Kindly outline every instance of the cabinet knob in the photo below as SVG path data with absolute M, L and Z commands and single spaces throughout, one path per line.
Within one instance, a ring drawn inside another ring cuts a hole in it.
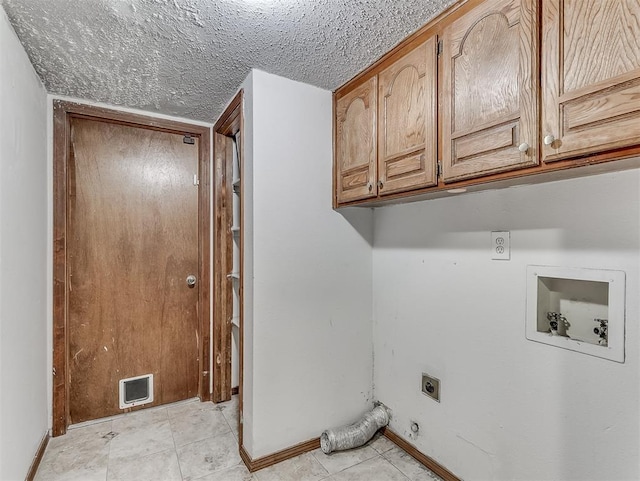
M 523 153 L 527 152 L 529 149 L 529 144 L 525 142 L 523 142 L 518 146 L 518 150 Z
M 379 179 L 378 184 L 379 189 L 382 189 L 383 187 L 383 183 L 381 179 L 380 181 Z
M 371 182 L 370 181 L 367 185 L 368 187 L 368 191 L 371 192 L 373 188 L 373 186 Z
M 543 140 L 544 144 L 548 146 L 552 144 L 555 140 L 555 137 L 552 135 L 546 135 Z

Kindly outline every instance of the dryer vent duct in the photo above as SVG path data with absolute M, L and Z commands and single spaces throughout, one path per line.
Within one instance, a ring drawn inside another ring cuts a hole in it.
M 363 418 L 355 423 L 350 425 L 331 430 L 325 430 L 322 434 L 320 439 L 321 443 L 321 449 L 325 454 L 329 454 L 334 451 L 340 451 L 360 447 L 370 440 L 379 429 L 388 425 L 390 417 L 388 409 L 383 405 L 379 405 L 369 412 L 365 414 Z

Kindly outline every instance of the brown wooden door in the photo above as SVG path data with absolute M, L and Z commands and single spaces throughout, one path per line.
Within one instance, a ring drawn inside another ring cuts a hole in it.
M 477 177 L 538 164 L 537 105 L 537 2 L 533 0 L 488 0 L 447 26 L 443 34 L 442 71 L 442 100 L 443 174 L 445 182 Z
M 543 69 L 542 111 L 543 160 L 547 162 L 628 146 L 640 143 L 640 0 L 544 0 L 543 4 L 543 22 L 542 49 Z
M 71 140 L 68 173 L 68 238 L 67 253 L 69 346 L 68 351 L 69 379 L 69 423 L 75 423 L 120 413 L 118 392 L 120 379 L 149 374 L 154 374 L 154 406 L 198 396 L 198 284 L 191 288 L 186 285 L 186 276 L 198 274 L 198 189 L 194 184 L 194 175 L 198 170 L 198 145 L 185 144 L 181 135 L 99 121 L 73 118 L 71 122 Z
M 336 176 L 337 204 L 373 197 L 377 196 L 376 181 L 376 104 L 376 76 L 370 80 L 336 101 Z
M 378 186 L 380 195 L 406 191 L 436 185 L 437 141 L 437 57 L 435 36 L 401 58 L 379 74 L 379 114 L 378 163 L 379 181 Z

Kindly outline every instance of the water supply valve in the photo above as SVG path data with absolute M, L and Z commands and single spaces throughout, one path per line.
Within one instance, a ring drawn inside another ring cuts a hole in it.
M 567 328 L 569 324 L 565 316 L 558 312 L 547 312 L 547 319 L 549 322 L 549 327 L 550 331 L 549 332 L 553 335 L 558 335 L 559 327 Z
M 599 319 L 597 318 L 593 321 L 599 323 L 599 327 L 595 327 L 593 330 L 594 333 L 600 337 L 598 344 L 603 346 L 607 346 L 608 342 L 608 319 Z

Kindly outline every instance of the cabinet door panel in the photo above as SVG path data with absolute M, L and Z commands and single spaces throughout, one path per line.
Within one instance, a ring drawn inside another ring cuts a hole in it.
M 392 182 L 397 179 L 402 179 L 412 175 L 422 175 L 425 168 L 425 157 L 423 153 L 411 155 L 397 158 L 386 163 L 386 173 L 387 183 Z
M 489 156 L 488 160 L 491 161 L 491 156 L 506 149 L 515 145 L 515 141 L 519 137 L 518 132 L 519 123 L 516 119 L 516 121 L 489 128 L 477 133 L 464 136 L 454 139 L 453 144 L 458 160 L 463 162 L 468 159 L 481 157 L 487 155 Z
M 551 0 L 551 4 L 556 3 L 561 14 L 564 38 L 563 42 L 564 48 L 562 52 L 564 79 L 564 92 L 571 92 L 617 77 L 640 67 L 640 2 L 635 0 Z
M 374 77 L 367 82 L 340 99 L 336 103 L 336 177 L 337 199 L 338 204 L 356 200 L 369 198 L 378 195 L 375 184 L 376 174 L 376 109 L 377 81 Z
M 435 38 L 431 38 L 379 74 L 379 159 L 378 163 L 380 195 L 411 190 L 437 184 L 435 169 L 437 151 L 437 127 L 436 108 L 437 64 Z
M 543 3 L 543 68 L 542 72 L 543 90 L 542 133 L 553 143 L 543 146 L 543 159 L 547 162 L 640 144 L 640 0 L 548 0 Z
M 537 74 L 537 15 L 533 0 L 488 0 L 446 27 L 443 36 L 442 108 L 443 130 L 443 172 L 445 182 L 467 179 L 537 164 Z
M 634 83 L 623 85 L 619 85 L 615 88 L 594 95 L 590 95 L 571 100 L 567 100 L 563 106 L 566 120 L 566 127 L 569 131 L 587 127 L 591 124 L 600 121 L 615 121 L 617 117 L 626 116 L 638 112 L 640 105 L 640 79 Z

